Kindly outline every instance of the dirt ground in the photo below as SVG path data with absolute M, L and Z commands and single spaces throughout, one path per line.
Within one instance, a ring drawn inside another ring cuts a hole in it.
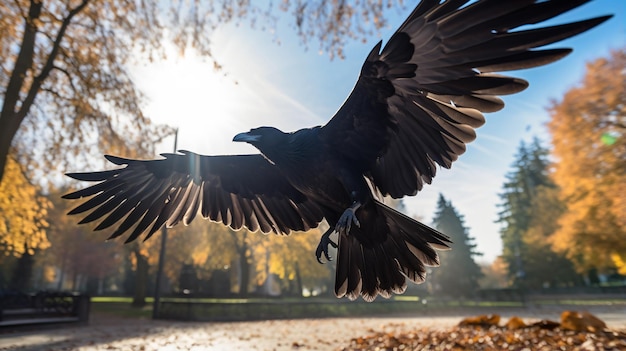
M 337 350 L 347 345 L 351 339 L 382 331 L 392 333 L 410 332 L 426 329 L 448 328 L 458 323 L 463 317 L 484 313 L 499 313 L 504 320 L 515 315 L 532 322 L 542 319 L 558 320 L 562 308 L 542 308 L 540 309 L 455 311 L 430 315 L 411 315 L 365 318 L 339 318 L 284 320 L 237 322 L 190 322 L 156 321 L 148 319 L 127 319 L 98 314 L 93 315 L 88 326 L 83 326 L 15 332 L 0 332 L 0 350 L 91 350 L 270 350 L 282 351 L 305 350 Z M 626 330 L 626 307 L 622 305 L 618 307 L 607 306 L 578 309 L 589 311 L 605 321 L 611 329 Z

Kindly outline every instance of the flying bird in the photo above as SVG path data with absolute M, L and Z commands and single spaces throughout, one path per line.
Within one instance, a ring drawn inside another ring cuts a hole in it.
M 367 57 L 351 94 L 327 124 L 287 133 L 266 125 L 235 136 L 232 141 L 250 143 L 261 154 L 206 156 L 187 151 L 161 155 L 163 159 L 137 160 L 107 155 L 109 161 L 122 167 L 106 171 L 67 174 L 73 179 L 98 183 L 63 196 L 67 199 L 88 198 L 68 214 L 87 214 L 79 223 L 99 221 L 95 231 L 115 226 L 110 239 L 129 233 L 127 243 L 145 234 L 146 240 L 162 227 L 191 222 L 197 214 L 237 230 L 244 227 L 252 231 L 281 234 L 315 228 L 324 220 L 331 226 L 322 236 L 315 255 L 329 259 L 329 246 L 337 247 L 335 292 L 338 297 L 373 299 L 378 295 L 386 297 L 405 291 L 407 278 L 417 284 L 425 279 L 426 266 L 439 265 L 437 250 L 448 249 L 450 241 L 447 236 L 385 205 L 380 199 L 385 196 L 396 198 L 414 195 L 434 178 L 438 167 L 449 168 L 475 137 L 475 129 L 486 123 L 483 113 L 501 110 L 505 105 L 498 96 L 520 92 L 529 85 L 525 80 L 495 73 L 544 65 L 565 57 L 572 49 L 543 47 L 586 31 L 612 17 L 605 16 L 555 26 L 541 27 L 535 25 L 588 2 L 588 0 L 516 1 L 486 0 L 422 0 L 385 45 L 378 41 Z M 338 235 L 335 243 L 330 237 L 335 231 Z

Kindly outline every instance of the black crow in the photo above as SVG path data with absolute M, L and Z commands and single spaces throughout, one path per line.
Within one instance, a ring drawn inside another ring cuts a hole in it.
M 324 218 L 331 227 L 322 237 L 316 253 L 317 257 L 328 256 L 328 245 L 338 246 L 335 291 L 338 297 L 373 299 L 379 294 L 385 297 L 405 291 L 407 278 L 414 282 L 424 281 L 425 267 L 439 265 L 436 249 L 447 249 L 450 240 L 444 235 L 380 202 L 381 195 L 397 198 L 415 194 L 436 175 L 437 165 L 448 169 L 465 150 L 465 144 L 475 139 L 475 129 L 485 122 L 482 112 L 494 112 L 504 107 L 498 96 L 520 92 L 528 86 L 525 80 L 496 74 L 492 72 L 531 68 L 558 60 L 572 50 L 559 48 L 537 49 L 583 32 L 607 20 L 610 15 L 551 27 L 518 27 L 540 23 L 587 2 L 582 0 L 535 1 L 529 0 L 504 1 L 500 0 L 423 0 L 383 47 L 382 41 L 375 45 L 366 59 L 355 87 L 343 105 L 326 125 L 286 133 L 272 127 L 261 127 L 236 135 L 233 140 L 253 144 L 262 154 L 218 156 L 206 156 L 184 151 L 156 160 L 136 160 L 105 156 L 112 163 L 125 167 L 105 171 L 67 174 L 74 179 L 99 183 L 63 196 L 68 199 L 92 197 L 72 210 L 70 214 L 88 213 L 81 223 L 101 220 L 96 231 L 119 223 L 110 238 L 130 232 L 127 243 L 146 233 L 146 239 L 164 225 L 188 224 L 199 213 L 205 218 L 225 224 L 236 230 L 245 227 L 250 230 L 283 234 L 315 228 Z M 332 232 L 338 232 L 337 244 L 329 238 Z

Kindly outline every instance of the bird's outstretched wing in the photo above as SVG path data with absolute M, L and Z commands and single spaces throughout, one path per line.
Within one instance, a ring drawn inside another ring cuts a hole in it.
M 482 112 L 495 112 L 505 105 L 497 96 L 520 92 L 529 85 L 524 80 L 495 74 L 492 72 L 522 69 L 548 64 L 568 54 L 570 49 L 535 49 L 570 37 L 592 28 L 611 17 L 607 16 L 557 26 L 512 30 L 521 26 L 542 22 L 587 2 L 580 0 L 558 0 L 550 1 L 518 0 L 514 1 L 480 0 L 467 5 L 468 1 L 423 0 L 395 33 L 381 51 L 382 41 L 375 46 L 366 59 L 358 81 L 350 96 L 336 114 L 321 130 L 321 136 L 334 150 L 350 160 L 351 164 L 359 164 L 382 194 L 397 198 L 407 195 L 413 195 L 435 176 L 437 165 L 447 168 L 465 151 L 465 144 L 475 139 L 475 129 L 485 122 Z
M 121 222 L 110 238 L 118 237 L 133 228 L 126 242 L 134 241 L 141 233 L 147 232 L 146 239 L 164 225 L 172 226 L 180 222 L 187 224 L 199 213 L 204 217 L 227 225 L 236 230 L 244 226 L 253 231 L 260 230 L 265 233 L 273 232 L 287 234 L 292 230 L 304 231 L 316 227 L 324 216 L 318 206 L 289 184 L 276 168 L 260 155 L 204 156 L 181 150 L 181 154 L 163 154 L 164 159 L 152 160 L 133 160 L 110 156 L 105 156 L 111 162 L 125 167 L 101 172 L 71 173 L 67 175 L 78 180 L 100 182 L 90 187 L 62 196 L 67 199 L 92 197 L 68 213 L 71 214 L 88 213 L 80 223 L 86 223 L 102 219 L 95 230 L 101 230 Z

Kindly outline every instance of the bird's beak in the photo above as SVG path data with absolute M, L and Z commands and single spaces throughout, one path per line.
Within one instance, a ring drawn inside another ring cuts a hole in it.
M 259 141 L 260 137 L 260 135 L 252 135 L 248 133 L 238 133 L 233 139 L 234 142 L 254 142 Z

